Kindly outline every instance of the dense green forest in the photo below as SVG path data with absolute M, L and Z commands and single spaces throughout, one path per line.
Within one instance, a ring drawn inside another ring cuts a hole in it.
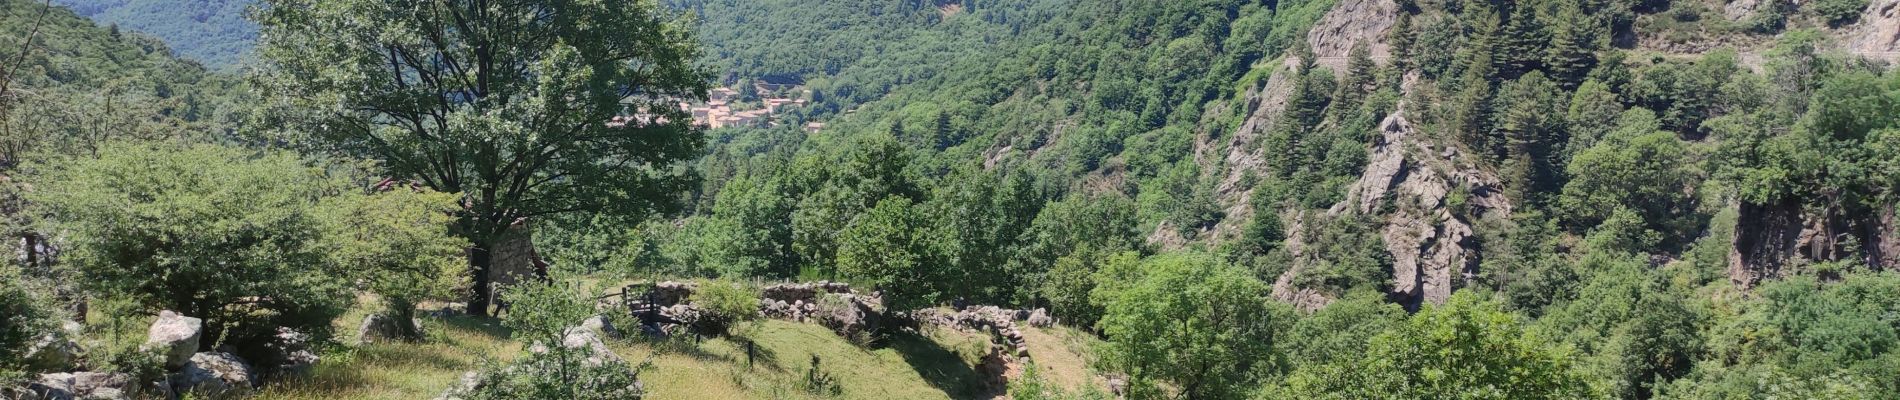
M 334 322 L 372 293 L 385 313 L 410 322 L 424 305 L 460 304 L 473 319 L 497 318 L 520 343 L 561 343 L 598 295 L 582 284 L 696 279 L 694 333 L 749 341 L 741 323 L 773 315 L 757 293 L 764 282 L 846 281 L 873 297 L 889 322 L 858 332 L 827 325 L 867 349 L 910 347 L 936 307 L 976 304 L 1040 311 L 1087 339 L 1087 366 L 1065 372 L 1109 383 L 1061 389 L 1038 374 L 1003 375 L 1011 398 L 1636 398 L 1896 398 L 1900 383 L 1900 74 L 1893 67 L 1900 44 L 1878 35 L 1899 25 L 1892 0 L 1743 1 L 1565 0 L 1094 0 L 697 0 L 482 3 L 272 0 L 257 15 L 259 68 L 232 76 L 169 57 L 160 40 L 89 23 L 66 10 L 6 0 L 6 38 L 45 44 L 18 48 L 0 40 L 0 60 L 13 60 L 5 100 L 6 231 L 23 250 L 0 287 L 0 379 L 26 379 L 37 366 L 22 349 L 79 303 L 124 313 L 176 310 L 208 319 L 249 360 L 283 326 L 335 343 Z M 468 398 L 616 398 L 629 396 L 625 362 L 600 362 L 584 349 L 522 352 L 514 369 L 489 364 Z M 725 86 L 756 102 L 755 82 L 793 83 L 804 102 L 759 127 L 703 129 L 677 103 Z M 488 292 L 503 247 L 529 225 L 543 282 Z M 150 33 L 190 52 L 247 53 L 252 35 L 211 29 L 174 38 L 161 28 Z M 235 25 L 236 5 L 169 7 L 198 16 L 140 15 L 146 23 Z M 835 391 L 815 352 L 793 389 L 803 397 L 873 396 Z M 101 368 L 149 374 L 133 349 L 102 347 L 91 361 Z M 95 18 L 142 2 L 74 6 Z M 405 322 L 400 336 L 439 343 Z M 856 304 L 827 296 L 827 311 Z M 639 115 L 627 126 L 599 122 Z
M 181 57 L 196 61 L 217 70 L 234 70 L 248 58 L 258 34 L 256 25 L 246 18 L 246 13 L 256 0 L 215 0 L 193 1 L 158 0 L 54 0 L 55 4 L 66 6 L 78 14 L 113 28 L 137 31 L 163 40 Z

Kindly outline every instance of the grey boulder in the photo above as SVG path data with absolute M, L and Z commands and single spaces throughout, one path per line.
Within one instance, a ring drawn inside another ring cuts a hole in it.
M 165 366 L 169 369 L 183 368 L 198 350 L 201 337 L 203 324 L 201 319 L 184 316 L 166 309 L 160 313 L 157 319 L 149 329 L 147 339 L 140 349 L 151 351 L 157 351 L 164 356 Z
M 210 397 L 232 396 L 246 394 L 257 384 L 256 376 L 250 365 L 234 355 L 227 353 L 197 353 L 192 356 L 183 371 L 173 378 L 173 385 L 177 392 L 201 394 Z

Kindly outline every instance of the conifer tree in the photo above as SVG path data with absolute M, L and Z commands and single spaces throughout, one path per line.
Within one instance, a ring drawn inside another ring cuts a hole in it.
M 1550 72 L 1550 77 L 1567 90 L 1573 90 L 1585 80 L 1590 71 L 1595 67 L 1597 61 L 1594 52 L 1601 37 L 1601 30 L 1595 19 L 1582 11 L 1581 4 L 1574 0 L 1566 0 L 1559 3 L 1559 12 L 1552 28 L 1552 37 L 1545 61 Z
M 1348 113 L 1356 111 L 1366 95 L 1373 89 L 1376 82 L 1377 64 L 1371 59 L 1368 47 L 1364 42 L 1357 42 L 1350 50 L 1345 79 L 1338 86 L 1334 96 L 1334 106 L 1330 108 L 1336 113 Z
M 1527 72 L 1542 68 L 1544 55 L 1549 42 L 1549 35 L 1542 23 L 1536 19 L 1536 11 L 1527 5 L 1515 5 L 1508 14 L 1509 17 L 1493 49 L 1493 61 L 1499 80 L 1515 79 Z
M 1545 189 L 1551 189 L 1548 178 L 1551 174 L 1551 147 L 1553 143 L 1561 143 L 1565 108 L 1560 89 L 1540 71 L 1532 71 L 1519 79 L 1506 84 L 1499 92 L 1497 118 L 1493 137 L 1494 151 L 1505 159 L 1503 170 L 1507 194 L 1516 199 L 1533 203 L 1537 200 L 1534 196 Z
M 1466 30 L 1471 32 L 1455 57 L 1455 75 L 1459 79 L 1454 86 L 1463 89 L 1475 82 L 1487 83 L 1494 78 L 1497 70 L 1495 61 L 1494 47 L 1498 46 L 1501 26 L 1498 15 L 1495 10 L 1481 6 L 1486 3 L 1475 3 L 1479 7 L 1474 7 L 1463 21 Z
M 1391 47 L 1391 64 L 1394 70 L 1398 71 L 1399 76 L 1410 70 L 1413 65 L 1413 60 L 1416 51 L 1415 47 L 1417 41 L 1416 34 L 1413 30 L 1412 15 L 1408 12 L 1401 10 L 1395 23 L 1389 33 L 1388 41 Z

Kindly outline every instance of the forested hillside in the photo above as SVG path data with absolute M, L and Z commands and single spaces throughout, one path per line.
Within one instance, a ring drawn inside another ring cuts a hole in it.
M 1712 397 L 1780 392 L 1797 396 L 1878 395 L 1900 384 L 1879 371 L 1893 366 L 1895 274 L 1895 128 L 1896 83 L 1893 35 L 1867 34 L 1896 24 L 1889 2 L 1737 3 L 1612 1 L 1434 2 L 1340 0 L 1305 2 L 934 2 L 851 11 L 740 2 L 694 2 L 713 62 L 731 80 L 778 74 L 802 77 L 819 100 L 836 90 L 852 99 L 794 116 L 787 128 L 714 130 L 712 152 L 697 165 L 705 180 L 684 219 L 613 234 L 624 256 L 586 262 L 650 273 L 826 278 L 876 282 L 891 296 L 921 305 L 953 300 L 1049 307 L 1069 324 L 1098 329 L 1109 341 L 1106 369 L 1183 386 L 1237 384 L 1287 396 L 1412 397 L 1409 387 L 1477 386 L 1504 365 L 1539 366 L 1557 386 L 1497 388 L 1630 397 Z M 1137 307 L 1166 307 L 1119 286 L 1163 278 L 1171 267 L 1198 272 L 1164 281 L 1182 291 L 1243 270 L 1256 291 L 1306 318 L 1260 316 L 1263 330 L 1223 333 L 1275 344 L 1228 360 L 1286 360 L 1212 375 L 1172 376 L 1147 370 L 1152 365 L 1218 361 L 1147 335 Z M 1409 336 L 1475 320 L 1473 346 L 1521 346 L 1532 358 L 1461 362 L 1452 376 L 1434 376 L 1405 350 L 1462 345 Z M 836 26 L 802 23 L 813 11 L 855 22 Z M 1392 320 L 1380 304 L 1427 313 Z M 789 127 L 825 121 L 815 135 Z M 1369 344 L 1396 353 L 1344 351 Z
M 171 57 L 166 44 L 154 38 L 127 34 L 99 26 L 64 9 L 21 1 L 5 2 L 3 33 L 15 43 L 0 50 L 0 59 L 9 60 L 6 106 L 5 154 L 0 156 L 0 165 L 8 175 L 28 158 L 87 151 L 115 138 L 204 137 L 225 136 L 242 115 L 229 104 L 238 93 L 236 79 L 212 73 L 197 65 Z M 29 35 L 34 40 L 32 46 L 18 46 Z
M 101 24 L 139 32 L 164 40 L 179 56 L 202 63 L 216 70 L 230 70 L 238 66 L 249 54 L 257 38 L 257 26 L 246 18 L 246 11 L 256 0 L 54 0 L 55 4 L 62 5 Z
M 168 56 L 167 45 L 23 0 L 4 0 L 3 227 L 19 257 L 0 268 L 0 397 L 46 390 L 90 372 L 216 397 L 260 390 L 265 398 L 675 398 L 1356 399 L 1374 398 L 1891 399 L 1900 391 L 1900 27 L 1900 0 L 801 0 L 477 1 L 265 0 L 252 34 L 213 28 L 157 38 L 207 49 L 256 48 L 257 67 L 238 78 Z M 236 3 L 170 2 L 131 17 L 168 26 L 243 26 Z M 123 1 L 72 3 L 94 18 L 148 6 Z M 196 374 L 226 358 L 254 361 L 256 374 Z M 715 110 L 750 113 L 746 124 L 701 125 Z M 48 358 L 46 348 L 70 342 L 81 356 Z M 160 336 L 189 319 L 204 335 Z

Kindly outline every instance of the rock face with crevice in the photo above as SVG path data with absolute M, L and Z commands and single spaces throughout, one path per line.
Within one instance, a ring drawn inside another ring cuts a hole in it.
M 1893 54 L 1877 54 L 1882 53 L 1900 52 L 1900 0 L 1873 0 L 1855 23 L 1838 31 L 1837 36 L 1846 51 L 1858 53 L 1874 58 L 1893 60 L 1900 58 Z
M 1243 97 L 1247 113 L 1241 125 L 1231 134 L 1225 135 L 1225 152 L 1219 161 L 1226 168 L 1219 170 L 1210 168 L 1209 171 L 1222 171 L 1214 194 L 1225 210 L 1225 216 L 1214 228 L 1216 240 L 1231 237 L 1256 212 L 1251 205 L 1252 188 L 1245 186 L 1248 172 L 1259 173 L 1267 168 L 1259 141 L 1269 133 L 1282 114 L 1295 87 L 1297 74 L 1294 67 L 1277 65 L 1264 84 L 1249 89 Z M 1203 134 L 1203 142 L 1215 139 Z
M 1316 23 L 1308 33 L 1308 42 L 1314 54 L 1322 58 L 1347 56 L 1353 46 L 1359 43 L 1365 43 L 1373 56 L 1382 56 L 1390 53 L 1387 39 L 1390 28 L 1395 24 L 1399 10 L 1396 2 L 1389 0 L 1341 0 Z
M 1895 206 L 1891 205 L 1869 212 L 1845 211 L 1834 209 L 1812 212 L 1794 199 L 1790 198 L 1769 204 L 1755 204 L 1744 202 L 1738 204 L 1737 222 L 1728 261 L 1727 273 L 1731 283 L 1742 289 L 1752 288 L 1765 279 L 1784 277 L 1787 267 L 1810 262 L 1845 260 L 1858 261 L 1877 269 L 1894 270 L 1900 267 L 1900 227 L 1896 226 Z
M 1328 216 L 1371 215 L 1382 223 L 1380 236 L 1392 260 L 1392 287 L 1387 296 L 1414 311 L 1423 303 L 1440 304 L 1474 272 L 1478 261 L 1473 222 L 1479 218 L 1509 216 L 1513 203 L 1501 193 L 1499 176 L 1481 167 L 1476 157 L 1457 147 L 1435 145 L 1407 119 L 1402 107 L 1378 124 L 1380 134 L 1369 150 L 1369 161 L 1359 180 L 1349 187 L 1346 199 L 1327 210 Z M 1296 265 L 1275 281 L 1274 296 L 1304 309 L 1318 309 L 1331 301 L 1327 293 L 1292 284 L 1304 270 Z M 1290 230 L 1289 249 L 1296 252 L 1303 247 L 1297 230 Z

